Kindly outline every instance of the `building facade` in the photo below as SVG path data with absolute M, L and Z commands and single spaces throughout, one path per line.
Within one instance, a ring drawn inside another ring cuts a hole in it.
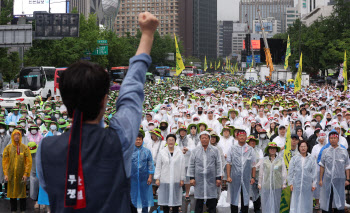
M 210 59 L 217 59 L 217 0 L 193 0 L 193 56 L 202 59 L 206 56 Z
M 155 0 L 120 0 L 120 4 L 118 13 L 116 18 L 114 27 L 116 34 L 122 36 L 126 35 L 126 33 L 130 33 L 131 36 L 136 35 L 138 27 L 138 14 L 142 12 L 148 11 L 155 15 L 159 19 L 160 23 L 158 29 L 159 35 L 174 34 L 178 34 L 179 30 L 179 0 L 169 0 L 165 1 Z
M 179 27 L 179 37 L 178 39 L 182 44 L 184 48 L 184 53 L 182 53 L 185 57 L 192 56 L 193 54 L 193 47 L 194 41 L 193 43 L 194 36 L 193 38 L 194 33 L 193 28 L 193 15 L 194 13 L 193 0 L 188 1 L 184 0 L 179 0 Z
M 291 8 L 287 8 L 286 15 L 286 23 L 287 29 L 294 24 L 294 22 L 298 19 L 300 19 L 300 13 L 298 11 L 297 7 L 289 7 Z
M 259 19 L 258 11 L 257 11 L 259 8 L 262 18 L 262 19 L 266 19 L 268 17 L 274 17 L 275 19 L 280 21 L 281 25 L 281 32 L 285 32 L 286 30 L 286 24 L 285 26 L 286 20 L 286 9 L 289 7 L 294 7 L 294 0 L 241 0 L 240 3 L 239 10 L 240 8 L 239 16 L 241 24 L 242 23 L 246 23 L 246 22 L 251 26 L 253 25 L 253 21 Z
M 241 54 L 241 52 L 243 48 L 243 42 L 246 36 L 247 30 L 247 24 L 245 23 L 233 23 L 232 43 L 232 52 L 236 54 Z
M 232 55 L 232 45 L 233 25 L 233 21 L 218 21 L 217 34 L 217 56 L 220 57 L 224 57 Z
M 73 8 L 77 9 L 79 13 L 85 15 L 83 16 L 88 17 L 90 13 L 92 13 L 96 14 L 97 18 L 97 23 L 101 26 L 103 26 L 108 29 L 113 29 L 114 25 L 114 21 L 117 14 L 119 8 L 120 0 L 70 0 L 69 3 L 69 12 L 71 12 Z

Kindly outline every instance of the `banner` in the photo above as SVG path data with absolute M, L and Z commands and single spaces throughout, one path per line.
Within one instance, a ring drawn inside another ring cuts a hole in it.
M 302 69 L 302 52 L 301 54 L 299 64 L 297 76 L 296 76 L 294 84 L 294 93 L 298 92 L 297 91 L 301 90 L 301 85 Z
M 345 50 L 344 57 L 343 70 L 344 86 L 344 91 L 347 91 L 348 85 L 347 70 L 347 63 L 346 52 Z
M 290 39 L 288 34 L 288 36 L 287 47 L 285 59 L 284 69 L 287 70 L 288 66 L 288 60 L 291 55 L 290 43 Z
M 179 76 L 181 73 L 185 68 L 180 52 L 177 41 L 176 36 L 177 35 L 174 35 L 175 39 L 176 51 L 176 76 Z
M 281 200 L 280 205 L 280 213 L 289 213 L 290 207 L 291 196 L 291 192 L 290 187 L 286 187 L 286 188 L 282 190 Z M 286 143 L 284 153 L 284 160 L 287 171 L 288 172 L 289 167 L 289 163 L 292 157 L 291 150 L 291 133 L 290 126 L 288 126 L 288 128 L 286 136 Z

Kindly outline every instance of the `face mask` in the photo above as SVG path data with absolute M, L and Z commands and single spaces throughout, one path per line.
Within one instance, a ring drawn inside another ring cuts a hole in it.
M 11 126 L 9 129 L 10 132 L 13 132 L 14 130 L 13 126 L 12 128 Z
M 161 110 L 160 113 L 162 114 L 166 114 L 166 110 Z
M 0 133 L 4 133 L 5 131 L 5 129 L 0 129 Z
M 177 117 L 175 117 L 174 120 L 177 121 L 180 119 Z
M 204 111 L 198 111 L 198 113 L 200 116 L 203 112 Z
M 67 116 L 63 116 L 63 119 L 67 119 L 69 117 Z
M 37 130 L 31 130 L 31 134 L 33 135 L 37 134 Z
M 19 124 L 23 127 L 25 126 L 25 123 L 24 124 L 23 122 Z
M 326 117 L 327 121 L 331 121 L 332 118 L 327 118 Z
M 167 127 L 165 126 L 161 126 L 160 129 L 164 131 L 164 129 L 165 131 Z
M 316 126 L 317 122 L 311 122 L 312 127 L 313 126 Z
M 59 114 L 55 114 L 55 118 L 59 118 Z
M 266 136 L 266 134 L 260 134 L 261 139 L 262 138 L 265 138 Z
M 148 128 L 151 132 L 154 128 L 154 126 L 149 126 Z
M 56 130 L 57 128 L 57 126 L 55 125 L 53 125 L 51 126 L 50 127 L 51 130 Z

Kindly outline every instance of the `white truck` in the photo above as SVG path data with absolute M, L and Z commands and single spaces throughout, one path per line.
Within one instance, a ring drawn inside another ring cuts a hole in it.
M 251 80 L 249 81 L 257 82 L 259 79 L 258 74 L 256 70 L 252 68 L 253 69 L 247 69 L 244 77 L 246 80 Z

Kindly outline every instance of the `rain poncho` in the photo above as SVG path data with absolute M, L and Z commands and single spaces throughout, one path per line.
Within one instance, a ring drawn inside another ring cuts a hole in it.
M 315 199 L 319 199 L 320 197 L 320 188 L 318 184 L 319 183 L 320 171 L 320 167 L 317 163 L 317 159 L 320 152 L 322 148 L 326 142 L 326 136 L 318 136 L 320 137 L 316 140 L 319 142 L 313 148 L 311 154 L 316 161 L 316 170 L 317 174 L 316 177 L 317 177 L 316 181 L 316 185 L 317 187 L 313 194 Z M 321 137 L 324 137 L 325 139 L 325 140 L 322 145 L 319 141 L 319 138 Z M 321 134 L 325 134 L 322 130 L 320 133 Z
M 14 130 L 11 137 L 11 143 L 5 149 L 3 153 L 3 157 L 2 162 L 4 174 L 6 176 L 8 176 L 8 185 L 7 198 L 26 198 L 26 182 L 22 182 L 22 178 L 24 175 L 29 178 L 32 165 L 32 160 L 29 148 L 21 143 L 21 136 L 18 146 L 14 141 L 14 134 L 20 134 L 20 131 Z
M 287 176 L 287 173 L 283 157 L 277 156 L 271 163 L 270 157 L 266 155 L 262 160 L 260 167 L 259 176 L 259 186 L 261 186 L 261 194 L 262 212 L 275 213 L 279 213 L 282 188 L 285 184 Z
M 256 146 L 254 149 L 256 161 L 256 163 L 255 168 L 256 166 L 255 183 L 252 185 L 250 185 L 250 196 L 252 199 L 252 201 L 256 201 L 260 196 L 260 193 L 258 187 L 258 183 L 259 171 L 260 163 L 262 163 L 261 159 L 263 158 L 263 153 L 261 149 Z
M 37 134 L 34 135 L 30 133 L 28 134 L 27 138 L 29 142 L 35 142 L 38 146 L 40 142 L 43 138 L 43 137 L 38 130 Z
M 196 182 L 194 195 L 195 199 L 217 199 L 218 197 L 216 183 L 216 178 L 222 177 L 222 166 L 221 157 L 218 149 L 212 145 L 208 145 L 206 152 L 201 144 L 193 150 L 191 154 L 187 176 L 194 178 Z
M 36 200 L 38 199 L 39 187 L 39 181 L 37 177 L 36 170 L 36 153 L 33 153 L 32 156 L 32 166 L 30 174 L 30 198 L 34 200 Z
M 160 152 L 165 146 L 165 141 L 163 141 L 159 139 L 158 138 L 156 142 L 151 139 L 147 144 L 146 142 L 144 146 L 151 151 L 153 159 L 154 164 L 156 164 L 157 160 L 157 158 Z
M 11 138 L 10 137 L 10 136 L 6 134 L 4 137 L 1 137 L 0 135 L 0 162 L 2 162 L 2 158 L 3 152 L 5 148 L 9 143 Z M 0 164 L 0 186 L 4 181 L 4 175 L 3 171 L 2 164 Z
M 304 158 L 302 155 L 298 154 L 292 158 L 289 165 L 288 176 L 288 184 L 293 186 L 292 198 L 291 199 L 290 213 L 301 213 L 299 212 L 308 213 L 313 213 L 313 196 L 312 187 L 316 187 L 317 172 L 316 171 L 316 160 L 309 154 Z
M 180 185 L 180 181 L 185 181 L 185 159 L 183 154 L 179 147 L 174 147 L 173 156 L 171 155 L 168 148 L 161 150 L 157 159 L 157 161 L 154 179 L 160 179 L 160 185 L 158 191 L 158 205 L 165 206 L 182 206 L 182 188 Z
M 331 191 L 331 187 L 333 187 L 333 208 L 337 208 L 339 210 L 343 210 L 345 206 L 345 186 L 344 188 L 346 178 L 345 173 L 345 169 L 350 169 L 350 165 L 349 158 L 347 150 L 339 146 L 335 148 L 330 146 L 324 150 L 319 165 L 325 168 L 323 179 L 323 184 L 321 188 L 320 197 L 320 206 L 322 210 L 328 211 Z
M 150 207 L 154 205 L 152 187 L 153 186 L 146 184 L 150 174 L 154 174 L 154 165 L 152 157 L 150 150 L 142 146 L 140 147 L 135 147 L 133 153 L 132 157 L 131 174 L 133 174 L 130 178 L 131 183 L 131 187 L 130 191 L 132 204 L 137 208 Z
M 248 206 L 250 197 L 249 195 L 251 175 L 252 175 L 252 168 L 255 167 L 256 160 L 256 156 L 255 152 L 253 148 L 247 144 L 242 145 L 244 146 L 236 145 L 232 146 L 228 153 L 227 158 L 227 163 L 231 165 L 231 173 L 232 183 L 229 184 L 229 186 L 231 197 L 230 201 L 231 205 L 238 206 L 239 198 L 240 198 L 241 190 L 243 191 L 244 202 L 244 206 Z

